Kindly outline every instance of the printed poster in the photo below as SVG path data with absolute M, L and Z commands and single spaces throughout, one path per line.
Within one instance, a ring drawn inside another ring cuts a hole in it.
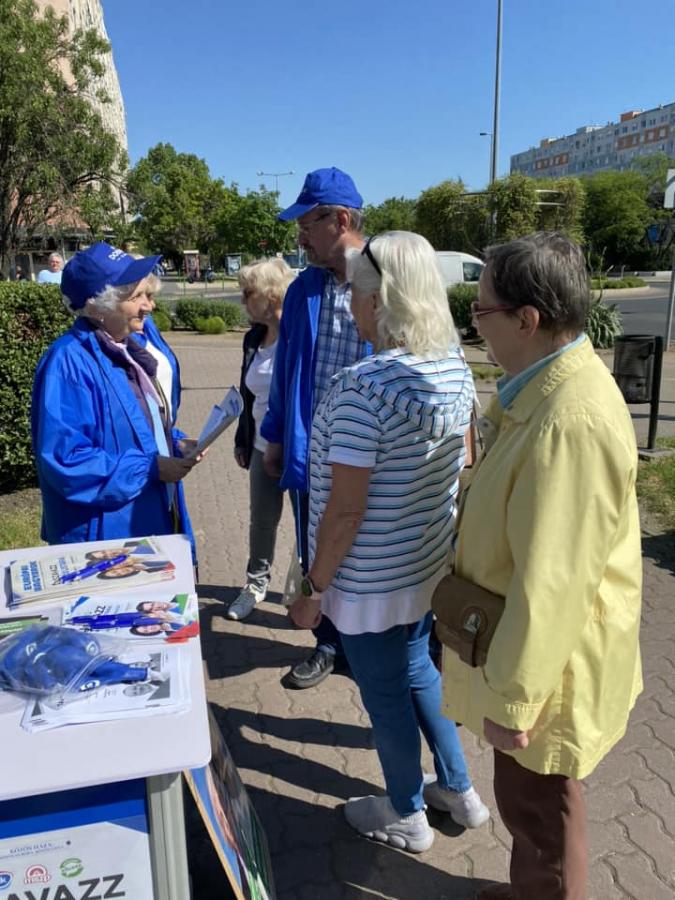
M 212 759 L 208 766 L 183 772 L 209 835 L 227 875 L 237 900 L 273 900 L 276 896 L 267 841 L 262 825 L 250 801 L 213 713 L 209 710 Z

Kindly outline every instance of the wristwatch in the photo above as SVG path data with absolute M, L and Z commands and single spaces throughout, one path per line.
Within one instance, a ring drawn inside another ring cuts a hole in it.
M 314 596 L 320 596 L 321 592 L 314 585 L 309 575 L 304 575 L 300 584 L 300 591 L 303 596 L 310 598 Z

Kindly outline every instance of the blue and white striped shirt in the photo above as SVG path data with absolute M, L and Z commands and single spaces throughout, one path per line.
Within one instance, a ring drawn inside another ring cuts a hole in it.
M 312 429 L 310 467 L 309 556 L 314 557 L 318 529 L 332 488 L 332 463 L 372 468 L 366 513 L 352 545 L 322 599 L 322 609 L 341 632 L 351 634 L 383 631 L 393 626 L 418 621 L 429 610 L 432 592 L 441 578 L 454 524 L 458 477 L 465 457 L 464 436 L 469 423 L 474 397 L 473 379 L 460 349 L 450 351 L 448 357 L 438 360 L 421 359 L 400 349 L 380 352 L 335 375 L 330 391 L 316 410 Z
M 360 338 L 350 310 L 351 296 L 351 285 L 347 283 L 338 285 L 334 275 L 328 271 L 319 314 L 317 336 L 314 380 L 313 409 L 314 413 L 330 386 L 331 379 L 335 373 L 361 359 L 366 354 L 366 345 Z

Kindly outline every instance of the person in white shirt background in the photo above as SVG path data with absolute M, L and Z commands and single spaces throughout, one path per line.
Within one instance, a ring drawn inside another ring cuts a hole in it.
M 41 284 L 52 284 L 61 285 L 62 270 L 64 263 L 63 259 L 59 253 L 53 253 L 49 255 L 48 264 L 48 268 L 40 271 L 37 277 L 37 282 Z
M 260 426 L 268 407 L 268 400 L 284 296 L 294 276 L 290 268 L 282 258 L 272 258 L 257 261 L 243 267 L 237 275 L 252 327 L 244 337 L 241 388 L 244 405 L 235 437 L 235 458 L 240 467 L 249 469 L 250 485 L 250 512 L 249 555 L 245 586 L 228 610 L 227 617 L 237 620 L 246 618 L 257 603 L 263 600 L 267 592 L 274 555 L 277 529 L 283 507 L 283 492 L 279 487 L 279 479 L 269 476 L 263 467 L 263 456 L 267 443 L 260 433 Z

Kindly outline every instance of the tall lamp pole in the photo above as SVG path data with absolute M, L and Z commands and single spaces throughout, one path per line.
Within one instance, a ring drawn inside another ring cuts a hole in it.
M 257 176 L 270 177 L 274 177 L 275 181 L 275 191 L 278 195 L 279 190 L 278 185 L 278 181 L 280 177 L 287 176 L 291 176 L 295 174 L 293 170 L 279 173 L 268 173 L 261 171 L 257 171 Z
M 493 167 L 494 149 L 494 136 L 492 132 L 481 131 L 483 132 L 479 132 L 479 136 L 486 136 L 490 137 L 490 178 L 489 183 L 491 184 L 495 179 L 494 171 Z
M 494 109 L 491 150 L 491 184 L 495 181 L 497 177 L 498 151 L 499 145 L 499 119 L 500 97 L 501 61 L 502 23 L 502 14 L 503 0 L 498 0 L 497 31 L 496 54 L 495 80 Z

